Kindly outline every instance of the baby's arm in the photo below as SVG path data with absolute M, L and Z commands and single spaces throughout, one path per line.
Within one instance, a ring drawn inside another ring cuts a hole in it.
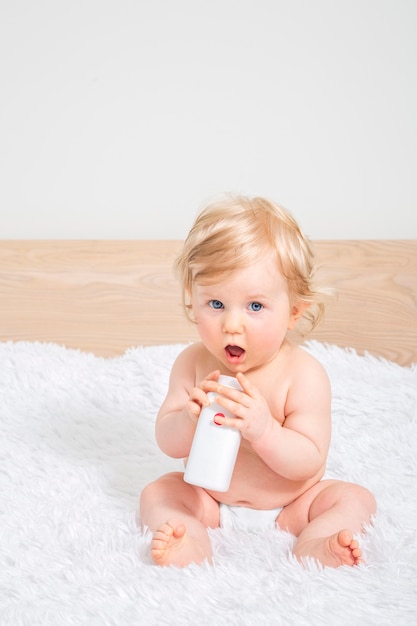
M 253 445 L 254 449 L 267 464 L 281 475 L 292 480 L 304 480 L 316 475 L 325 464 L 329 448 L 331 432 L 331 391 L 328 377 L 323 367 L 309 354 L 302 361 L 300 371 L 294 371 L 288 392 L 285 410 L 285 420 L 282 427 L 276 420 L 271 421 L 264 433 Z
M 188 456 L 191 446 L 197 422 L 202 406 L 210 404 L 207 395 L 200 387 L 195 384 L 196 361 L 199 348 L 198 344 L 193 344 L 185 349 L 177 358 L 171 371 L 168 391 L 164 401 L 159 410 L 156 422 L 155 433 L 157 442 L 162 451 L 169 456 L 176 458 L 184 458 Z M 217 379 L 218 372 L 208 376 L 208 378 Z

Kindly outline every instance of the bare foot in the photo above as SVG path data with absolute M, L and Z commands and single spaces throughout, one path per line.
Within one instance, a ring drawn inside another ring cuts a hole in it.
M 185 525 L 180 521 L 176 519 L 170 519 L 158 530 L 154 532 L 151 543 L 151 556 L 155 564 L 162 566 L 175 565 L 180 567 L 184 567 L 192 562 L 196 563 L 200 563 L 206 559 L 211 560 L 200 543 L 187 535 Z
M 353 538 L 353 533 L 349 530 L 345 529 L 329 537 L 311 540 L 296 548 L 294 552 L 299 559 L 308 556 L 312 557 L 319 561 L 323 566 L 338 567 L 344 565 L 357 565 L 363 562 L 362 555 L 362 550 L 360 549 L 358 541 Z

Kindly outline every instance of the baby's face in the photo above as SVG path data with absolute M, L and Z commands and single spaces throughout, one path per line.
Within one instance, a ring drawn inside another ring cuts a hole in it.
M 216 283 L 207 285 L 194 284 L 191 299 L 193 314 L 202 341 L 210 352 L 232 373 L 245 372 L 258 368 L 269 362 L 277 355 L 284 340 L 288 329 L 294 326 L 298 317 L 298 309 L 291 306 L 287 280 L 281 273 L 278 267 L 275 254 L 271 253 L 250 266 L 235 270 L 228 276 Z

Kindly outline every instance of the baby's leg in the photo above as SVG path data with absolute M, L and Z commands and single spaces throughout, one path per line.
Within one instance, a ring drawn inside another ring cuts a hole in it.
M 323 565 L 337 567 L 341 565 L 355 565 L 362 562 L 362 552 L 357 540 L 353 539 L 353 534 L 362 531 L 364 524 L 369 523 L 376 509 L 375 499 L 369 491 L 360 486 L 339 481 L 322 481 L 313 487 L 291 504 L 284 508 L 278 519 L 279 526 L 287 529 L 298 537 L 294 549 L 295 556 L 300 560 L 304 557 L 313 557 Z
M 172 473 L 161 477 L 154 482 L 145 487 L 141 494 L 140 505 L 140 515 L 142 525 L 149 527 L 153 534 L 151 545 L 151 556 L 154 562 L 159 565 L 176 565 L 182 568 L 192 562 L 199 563 L 205 560 L 211 560 L 212 553 L 210 541 L 207 531 L 207 527 L 217 527 L 219 523 L 219 504 L 203 489 L 184 482 L 182 473 Z

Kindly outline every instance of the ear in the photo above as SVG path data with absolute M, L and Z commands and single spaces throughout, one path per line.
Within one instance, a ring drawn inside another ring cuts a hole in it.
M 310 307 L 310 303 L 299 301 L 292 306 L 289 322 L 288 325 L 288 330 L 292 330 L 296 325 L 300 318 L 304 315 L 305 311 Z

